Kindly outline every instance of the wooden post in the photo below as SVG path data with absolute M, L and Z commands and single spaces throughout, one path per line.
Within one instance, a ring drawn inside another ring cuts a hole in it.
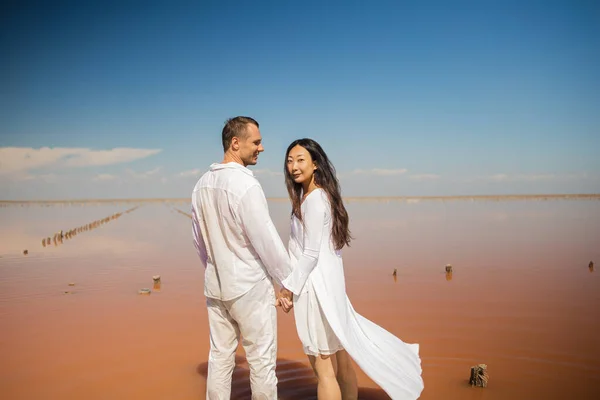
M 487 364 L 479 364 L 471 367 L 471 373 L 469 382 L 471 386 L 479 387 L 486 388 L 488 383 L 489 377 L 487 373 Z

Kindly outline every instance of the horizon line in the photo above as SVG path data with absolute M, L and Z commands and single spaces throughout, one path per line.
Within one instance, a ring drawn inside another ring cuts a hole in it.
M 420 196 L 344 196 L 341 198 L 345 201 L 377 200 L 379 201 L 392 200 L 460 200 L 471 199 L 475 200 L 494 199 L 565 199 L 569 198 L 574 199 L 600 199 L 600 193 L 578 193 L 574 194 L 516 194 L 494 195 L 489 194 L 485 195 L 442 195 Z M 94 202 L 99 203 L 128 202 L 183 202 L 191 201 L 191 197 L 172 197 L 174 198 L 166 197 L 162 198 L 152 197 L 146 198 L 109 198 L 105 199 L 101 198 L 96 199 L 90 198 L 69 199 L 23 200 L 0 200 L 0 204 L 20 204 L 27 203 L 31 204 L 86 203 Z M 289 197 L 267 197 L 267 201 L 289 201 Z

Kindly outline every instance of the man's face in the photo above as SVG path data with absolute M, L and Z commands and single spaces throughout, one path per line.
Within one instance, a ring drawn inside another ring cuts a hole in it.
M 246 131 L 246 136 L 239 140 L 239 151 L 240 157 L 245 166 L 257 164 L 258 156 L 260 152 L 264 151 L 262 144 L 262 138 L 260 133 L 259 128 L 252 124 L 247 124 Z

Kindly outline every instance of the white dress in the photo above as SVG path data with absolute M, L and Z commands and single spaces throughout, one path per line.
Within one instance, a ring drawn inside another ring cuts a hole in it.
M 315 356 L 321 354 L 332 354 L 344 348 L 363 371 L 393 399 L 418 399 L 424 387 L 418 344 L 407 344 L 389 332 L 355 312 L 345 290 L 345 280 L 341 253 L 334 249 L 331 233 L 332 229 L 331 208 L 326 192 L 321 189 L 316 189 L 306 197 L 301 207 L 303 222 L 292 216 L 290 237 L 288 250 L 290 254 L 294 276 L 291 282 L 300 282 L 300 295 L 294 295 L 294 312 L 298 334 L 306 354 Z

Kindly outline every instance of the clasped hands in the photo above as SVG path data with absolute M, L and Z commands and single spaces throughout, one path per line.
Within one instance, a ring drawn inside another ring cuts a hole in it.
M 277 299 L 275 305 L 277 307 L 281 307 L 284 312 L 287 313 L 293 308 L 293 303 L 292 299 L 293 297 L 293 293 L 287 289 L 283 288 L 281 288 L 281 289 L 278 295 L 277 294 Z

